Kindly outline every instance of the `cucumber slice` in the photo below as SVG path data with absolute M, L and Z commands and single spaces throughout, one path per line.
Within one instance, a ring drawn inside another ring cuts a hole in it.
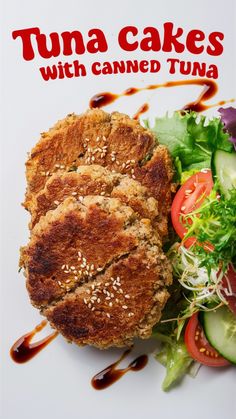
M 221 150 L 217 150 L 213 155 L 212 164 L 212 170 L 214 175 L 216 175 L 220 185 L 221 192 L 228 198 L 229 196 L 229 190 L 236 188 L 236 154 L 234 151 L 230 153 Z
M 236 364 L 236 317 L 226 306 L 222 306 L 216 310 L 207 312 L 202 312 L 202 323 L 205 334 L 209 342 L 224 358 L 233 363 Z

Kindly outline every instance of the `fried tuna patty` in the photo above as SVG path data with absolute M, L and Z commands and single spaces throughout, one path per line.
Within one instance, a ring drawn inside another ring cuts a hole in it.
M 171 282 L 171 268 L 162 250 L 158 234 L 154 232 L 149 219 L 142 219 L 129 207 L 123 204 L 117 199 L 98 196 L 86 196 L 81 203 L 73 198 L 68 198 L 53 211 L 49 211 L 33 228 L 29 245 L 22 249 L 21 263 L 24 267 L 27 280 L 27 287 L 32 304 L 41 309 L 54 327 L 68 339 L 80 345 L 89 344 L 99 347 L 120 346 L 127 344 L 134 336 L 149 337 L 152 327 L 159 319 L 168 296 L 166 288 Z
M 93 109 L 81 115 L 70 115 L 58 123 L 46 133 L 42 134 L 41 138 L 32 151 L 26 165 L 26 174 L 28 186 L 24 205 L 30 211 L 33 204 L 33 197 L 43 189 L 47 180 L 53 173 L 72 170 L 82 165 L 98 164 L 116 172 L 129 174 L 133 179 L 137 179 L 159 203 L 159 210 L 163 217 L 163 235 L 167 234 L 167 214 L 169 210 L 171 199 L 171 189 L 172 169 L 171 160 L 166 147 L 158 145 L 151 131 L 144 128 L 136 121 L 123 114 L 116 112 L 109 114 L 99 109 Z
M 76 172 L 72 172 L 56 173 L 51 176 L 46 183 L 44 189 L 37 194 L 32 201 L 31 212 L 32 217 L 31 222 L 31 228 L 38 222 L 41 216 L 46 215 L 47 212 L 54 209 L 68 197 L 72 196 L 81 201 L 85 195 L 98 195 L 119 198 L 124 203 L 130 206 L 134 211 L 138 213 L 144 218 L 150 218 L 158 226 L 158 204 L 156 200 L 149 196 L 147 189 L 138 182 L 127 175 L 122 175 L 118 173 L 113 173 L 101 166 L 97 165 L 79 166 Z

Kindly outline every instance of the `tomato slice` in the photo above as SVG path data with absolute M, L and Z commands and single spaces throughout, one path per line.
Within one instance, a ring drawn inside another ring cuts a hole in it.
M 222 280 L 222 287 L 221 291 L 225 299 L 228 303 L 228 305 L 231 311 L 236 315 L 236 272 L 232 264 L 230 264 L 227 271 Z
M 183 222 L 182 216 L 187 214 L 200 207 L 205 199 L 210 193 L 213 187 L 213 182 L 211 170 L 204 170 L 193 175 L 184 183 L 178 191 L 173 201 L 171 209 L 171 217 L 173 226 L 176 232 L 182 240 L 187 232 L 187 224 L 191 222 L 186 217 Z M 191 237 L 184 242 L 185 247 L 189 247 L 193 245 L 196 241 L 196 239 Z
M 230 363 L 219 354 L 209 343 L 206 338 L 202 327 L 198 319 L 198 313 L 194 313 L 191 317 L 188 322 L 185 332 L 184 338 L 187 349 L 192 358 L 197 361 L 207 366 L 217 367 L 221 367 L 230 365 Z

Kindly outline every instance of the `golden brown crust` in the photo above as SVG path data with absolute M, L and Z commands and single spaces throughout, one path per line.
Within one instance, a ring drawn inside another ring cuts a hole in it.
M 151 219 L 154 224 L 157 220 L 158 212 L 158 202 L 148 194 L 148 190 L 139 183 L 131 178 L 127 175 L 123 175 L 116 173 L 112 173 L 102 166 L 94 165 L 89 166 L 80 166 L 76 172 L 54 173 L 48 180 L 45 185 L 44 189 L 37 194 L 32 201 L 31 212 L 32 217 L 30 227 L 32 228 L 39 220 L 41 216 L 46 215 L 47 212 L 54 209 L 68 197 L 73 196 L 80 201 L 84 196 L 91 195 L 99 195 L 118 198 L 122 202 L 127 204 L 142 217 Z
M 32 230 L 30 244 L 22 249 L 21 262 L 25 269 L 28 290 L 32 304 L 38 307 L 56 329 L 68 339 L 80 345 L 89 344 L 102 348 L 113 346 L 122 346 L 130 343 L 133 337 L 138 336 L 144 338 L 149 337 L 153 326 L 159 319 L 168 296 L 166 288 L 171 282 L 171 271 L 170 266 L 162 251 L 158 234 L 154 232 L 149 219 L 142 219 L 129 207 L 123 204 L 117 199 L 98 196 L 86 196 L 82 203 L 73 198 L 68 198 L 54 210 L 47 213 Z M 100 306 L 93 309 L 95 301 Z
M 26 199 L 24 204 L 27 209 L 32 210 L 32 199 L 39 191 L 43 189 L 47 180 L 53 173 L 67 171 L 81 165 L 98 164 L 120 173 L 126 173 L 133 177 L 137 177 L 141 184 L 146 186 L 150 193 L 160 204 L 160 212 L 165 215 L 170 206 L 169 191 L 171 187 L 172 169 L 171 163 L 166 147 L 157 147 L 157 143 L 152 132 L 144 128 L 136 121 L 131 119 L 127 116 L 116 112 L 110 115 L 99 109 L 93 109 L 79 116 L 71 115 L 59 123 L 47 133 L 43 134 L 40 140 L 33 149 L 29 159 L 26 164 L 26 174 L 28 185 Z M 161 200 L 165 196 L 164 204 Z M 146 161 L 148 155 L 150 160 Z
M 153 250 L 151 250 L 147 244 L 138 248 L 125 258 L 118 261 L 108 268 L 104 274 L 98 275 L 96 279 L 76 289 L 74 293 L 69 293 L 59 302 L 43 311 L 53 326 L 69 340 L 73 341 L 79 345 L 89 344 L 102 348 L 106 348 L 110 346 L 123 346 L 131 343 L 134 337 L 150 338 L 153 325 L 160 319 L 162 309 L 168 298 L 168 293 L 165 287 L 171 282 L 169 265 L 165 258 L 161 259 L 156 258 Z
M 73 198 L 68 198 L 54 211 L 48 212 L 46 216 L 42 218 L 32 231 L 30 243 L 23 251 L 21 258 L 26 269 L 27 287 L 32 303 L 39 307 L 43 306 L 62 296 L 66 292 L 96 273 L 98 269 L 103 269 L 117 258 L 128 253 L 137 246 L 143 234 L 151 234 L 150 220 L 139 221 L 137 216 L 129 207 L 122 205 L 118 199 L 100 197 L 85 197 L 82 204 Z
M 158 230 L 163 237 L 167 236 L 168 232 L 168 214 L 170 209 L 171 201 L 171 184 L 173 175 L 171 158 L 169 152 L 165 146 L 159 145 L 155 150 L 150 160 L 146 164 L 136 168 L 134 170 L 135 177 L 146 187 L 150 194 L 152 196 L 156 198 L 158 202 L 159 212 L 159 226 Z

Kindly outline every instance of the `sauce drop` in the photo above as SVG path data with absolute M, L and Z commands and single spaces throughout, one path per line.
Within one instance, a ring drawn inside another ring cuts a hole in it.
M 90 108 L 100 108 L 104 106 L 106 106 L 112 103 L 117 99 L 119 98 L 119 95 L 113 94 L 109 92 L 103 92 L 93 96 L 90 100 L 89 105 Z
M 12 347 L 10 351 L 11 356 L 14 361 L 18 363 L 24 363 L 28 361 L 32 358 L 52 341 L 58 334 L 57 332 L 53 332 L 53 333 L 37 342 L 30 344 L 32 338 L 46 326 L 47 322 L 45 319 L 40 324 L 35 327 L 32 331 L 24 335 L 15 342 Z
M 149 106 L 148 103 L 144 103 L 138 110 L 133 117 L 133 119 L 137 120 L 138 118 L 139 120 L 140 115 L 148 111 L 149 110 Z
M 144 368 L 148 361 L 148 355 L 141 355 L 133 360 L 127 367 L 122 369 L 118 369 L 117 367 L 120 363 L 131 351 L 131 349 L 127 349 L 122 355 L 116 362 L 110 365 L 101 371 L 92 378 L 91 383 L 93 387 L 97 390 L 101 390 L 106 388 L 114 383 L 118 380 L 129 371 L 138 371 Z

